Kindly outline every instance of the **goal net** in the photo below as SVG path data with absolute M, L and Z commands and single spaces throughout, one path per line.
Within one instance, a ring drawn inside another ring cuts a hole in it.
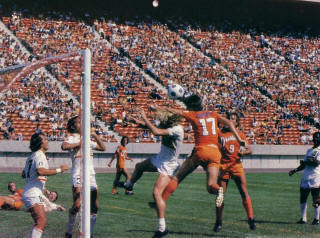
M 81 115 L 82 135 L 82 191 L 81 210 L 80 233 L 82 237 L 90 237 L 90 180 L 89 169 L 90 147 L 90 127 L 91 102 L 90 104 L 91 90 L 90 86 L 91 78 L 91 53 L 89 49 L 79 51 L 47 58 L 32 62 L 12 66 L 0 69 L 0 96 L 10 96 L 16 91 L 21 89 L 18 88 L 24 86 L 16 83 L 24 79 L 29 75 L 42 69 L 43 67 L 51 65 L 60 64 L 64 62 L 81 64 L 81 88 L 80 93 L 81 103 L 80 111 Z

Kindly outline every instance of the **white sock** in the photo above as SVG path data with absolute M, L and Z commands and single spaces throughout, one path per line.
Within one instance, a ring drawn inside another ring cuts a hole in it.
M 165 218 L 159 218 L 158 221 L 158 229 L 160 232 L 164 232 L 166 228 Z
M 92 214 L 90 217 L 90 232 L 92 236 L 93 234 L 94 227 L 96 220 L 97 214 Z
M 33 227 L 30 234 L 30 238 L 41 238 L 42 234 L 43 231 L 41 230 L 39 230 L 34 227 Z
M 70 213 L 69 214 L 69 218 L 67 226 L 67 233 L 72 234 L 72 232 L 74 228 L 76 222 L 77 216 L 78 213 L 74 214 L 74 215 Z
M 307 203 L 301 203 L 300 206 L 301 212 L 301 216 L 302 220 L 306 222 L 307 220 Z
M 315 219 L 319 220 L 320 208 L 320 207 L 314 208 L 315 210 Z

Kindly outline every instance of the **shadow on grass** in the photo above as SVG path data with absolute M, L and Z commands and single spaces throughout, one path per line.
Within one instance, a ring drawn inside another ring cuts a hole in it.
M 173 235 L 182 235 L 180 236 L 187 235 L 194 236 L 199 237 L 197 236 L 208 237 L 229 237 L 226 235 L 210 234 L 206 233 L 190 232 L 174 231 L 169 230 L 168 234 Z M 147 230 L 127 230 L 127 232 L 139 232 L 152 233 L 152 234 L 156 231 L 152 230 L 153 231 Z
M 259 220 L 255 220 L 255 223 L 258 224 L 298 224 L 295 222 L 289 222 L 279 221 L 275 221 Z M 239 220 L 241 221 L 248 222 L 247 220 Z

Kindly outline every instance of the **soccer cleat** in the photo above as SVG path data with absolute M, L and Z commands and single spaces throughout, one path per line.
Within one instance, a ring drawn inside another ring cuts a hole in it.
M 223 189 L 222 187 L 219 187 L 216 199 L 216 207 L 221 207 L 223 203 L 224 198 Z
M 319 220 L 318 219 L 314 219 L 312 223 L 312 225 L 319 225 Z
M 222 227 L 222 221 L 216 221 L 216 222 L 213 229 L 214 232 L 220 232 L 220 231 Z
M 306 224 L 307 222 L 302 219 L 302 218 L 296 223 L 299 224 Z
M 126 190 L 125 193 L 125 195 L 134 195 L 134 192 L 132 191 Z
M 112 195 L 115 195 L 119 193 L 117 191 L 116 188 L 113 188 L 112 191 Z
M 65 238 L 72 238 L 72 234 L 71 234 L 67 232 L 65 234 Z
M 160 238 L 168 234 L 168 230 L 166 228 L 166 230 L 162 232 L 158 230 L 158 231 L 155 232 L 153 237 L 151 238 Z
M 256 230 L 256 226 L 254 218 L 249 218 L 248 221 L 249 226 L 251 230 Z
M 124 188 L 130 191 L 134 190 L 133 189 L 133 185 L 131 183 L 125 182 L 124 184 Z

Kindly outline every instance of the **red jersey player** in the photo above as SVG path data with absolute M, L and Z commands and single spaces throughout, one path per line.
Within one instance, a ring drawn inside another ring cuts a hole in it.
M 234 136 L 234 135 L 228 127 L 224 126 L 219 134 L 219 139 L 221 147 L 222 157 L 220 167 L 219 183 L 223 188 L 225 194 L 230 177 L 234 179 L 234 180 L 242 198 L 244 208 L 245 208 L 248 218 L 248 223 L 251 230 L 255 230 L 256 228 L 253 213 L 252 205 L 250 197 L 248 193 L 245 173 L 240 160 L 241 156 L 252 153 L 251 149 L 247 142 L 245 147 L 240 145 L 238 141 Z M 222 217 L 223 205 L 216 208 L 216 222 L 214 228 L 214 232 L 220 232 L 222 225 Z M 240 127 L 240 119 L 236 113 L 232 113 L 227 117 L 236 125 L 236 129 Z M 246 140 L 245 136 L 242 132 L 238 130 L 238 133 L 242 140 Z

